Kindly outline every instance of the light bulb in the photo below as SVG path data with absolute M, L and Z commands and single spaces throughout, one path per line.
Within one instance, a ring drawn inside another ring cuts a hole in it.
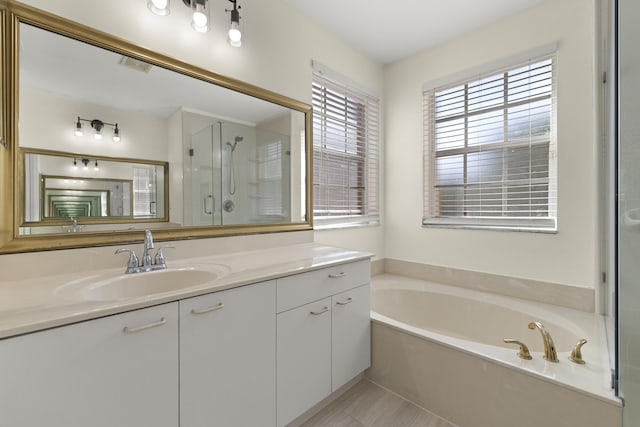
M 96 131 L 94 135 L 94 137 L 96 140 L 100 140 L 102 139 L 102 135 L 100 131 Z
M 242 34 L 239 28 L 239 24 L 237 22 L 233 21 L 232 20 L 228 33 L 228 41 L 231 46 L 236 47 L 240 47 L 242 43 L 241 38 L 242 38 Z
M 114 142 L 120 142 L 121 139 L 119 134 L 119 130 L 117 126 L 117 124 L 114 130 L 114 133 L 112 138 Z
M 205 7 L 205 4 L 201 4 L 198 2 L 195 7 L 193 14 L 192 21 L 192 26 L 196 31 L 201 32 L 208 32 L 208 18 L 207 11 Z
M 97 160 L 96 160 L 94 168 L 94 171 L 99 171 L 99 168 Z
M 77 162 L 75 158 L 73 164 L 73 169 L 76 170 L 78 169 Z
M 147 5 L 150 11 L 156 15 L 165 16 L 169 14 L 170 12 L 169 4 L 169 0 L 148 0 Z
M 79 120 L 76 125 L 75 134 L 75 136 L 79 137 L 83 135 L 82 126 Z

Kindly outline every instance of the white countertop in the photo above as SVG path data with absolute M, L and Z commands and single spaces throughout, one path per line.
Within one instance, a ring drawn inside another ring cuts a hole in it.
M 173 261 L 167 256 L 168 269 L 164 271 L 194 268 L 216 272 L 220 276 L 211 282 L 177 290 L 140 297 L 105 301 L 87 300 L 81 290 L 89 283 L 125 275 L 125 261 L 121 267 L 78 273 L 60 274 L 50 276 L 0 282 L 0 338 L 7 337 L 151 306 L 190 297 L 269 280 L 343 263 L 370 258 L 372 254 L 310 243 L 300 244 Z M 158 272 L 136 273 L 136 275 L 163 274 Z

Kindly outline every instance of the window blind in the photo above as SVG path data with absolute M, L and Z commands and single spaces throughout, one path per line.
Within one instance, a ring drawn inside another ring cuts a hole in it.
M 283 203 L 283 143 L 279 140 L 275 140 L 258 146 L 258 187 L 259 215 L 265 217 L 279 217 L 283 220 L 285 213 L 285 207 Z
M 156 175 L 155 166 L 143 167 L 133 166 L 133 185 L 134 189 L 133 206 L 133 213 L 134 217 L 153 217 L 156 213 L 156 203 L 155 199 L 156 183 Z
M 316 225 L 350 225 L 379 223 L 379 207 L 378 192 L 379 100 L 356 89 L 352 88 L 330 79 L 318 72 L 314 72 L 312 86 L 313 122 L 313 184 L 314 218 Z
M 459 226 L 556 231 L 557 193 L 556 188 L 555 87 L 554 56 L 528 61 L 522 64 L 424 92 L 424 225 Z

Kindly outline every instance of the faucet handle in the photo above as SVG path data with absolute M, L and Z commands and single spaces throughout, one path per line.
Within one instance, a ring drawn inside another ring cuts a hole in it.
M 520 346 L 519 352 L 517 353 L 520 358 L 527 360 L 531 360 L 533 358 L 532 357 L 528 348 L 525 344 L 517 340 L 508 338 L 504 338 L 503 341 L 508 344 L 516 344 Z
M 158 249 L 156 253 L 154 261 L 155 261 L 155 265 L 164 265 L 165 263 L 165 258 L 163 253 L 163 249 L 166 248 L 175 248 L 175 246 L 171 245 L 161 245 Z
M 581 349 L 583 345 L 587 343 L 587 339 L 580 339 L 572 351 L 569 358 L 572 362 L 579 364 L 585 364 L 585 362 L 582 358 Z
M 114 254 L 118 254 L 124 252 L 129 252 L 130 256 L 129 257 L 128 263 L 127 265 L 128 269 L 134 269 L 139 267 L 139 262 L 137 257 L 134 251 L 130 249 L 126 248 L 118 248 L 114 253 Z

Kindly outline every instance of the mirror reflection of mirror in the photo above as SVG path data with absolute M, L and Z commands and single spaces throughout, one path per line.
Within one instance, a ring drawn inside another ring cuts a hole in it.
M 136 198 L 143 193 L 143 178 L 122 174 L 104 175 L 106 164 L 98 160 L 102 182 L 94 188 L 76 188 L 56 182 L 56 193 L 40 187 L 42 177 L 75 177 L 62 168 L 42 169 L 41 165 L 53 160 L 64 161 L 70 167 L 69 158 L 40 155 L 24 158 L 24 222 L 20 234 L 56 233 L 50 222 L 72 216 L 87 224 L 82 231 L 140 228 L 139 220 L 153 220 L 152 228 L 292 223 L 306 223 L 305 113 L 238 92 L 125 55 L 107 50 L 29 25 L 20 23 L 19 147 L 24 150 L 72 153 L 79 166 L 87 158 L 89 173 L 99 158 L 139 159 L 143 162 L 164 162 L 168 164 L 167 193 L 161 191 L 165 183 L 158 180 L 166 171 L 159 172 L 150 180 L 158 191 L 146 201 L 147 210 L 137 209 Z M 118 190 L 113 188 L 120 179 L 133 182 L 130 193 L 117 199 Z M 169 212 L 162 212 L 161 197 L 168 198 Z M 75 193 L 83 190 L 95 190 L 95 193 Z
M 66 222 L 73 218 L 83 224 L 98 224 L 117 223 L 112 227 L 125 228 L 127 222 L 167 221 L 168 215 L 165 206 L 166 182 L 168 174 L 168 164 L 164 162 L 139 161 L 130 159 L 83 158 L 69 153 L 53 152 L 23 149 L 25 203 L 23 230 L 25 234 L 33 234 L 33 227 L 42 227 L 36 233 L 55 232 L 51 221 Z

